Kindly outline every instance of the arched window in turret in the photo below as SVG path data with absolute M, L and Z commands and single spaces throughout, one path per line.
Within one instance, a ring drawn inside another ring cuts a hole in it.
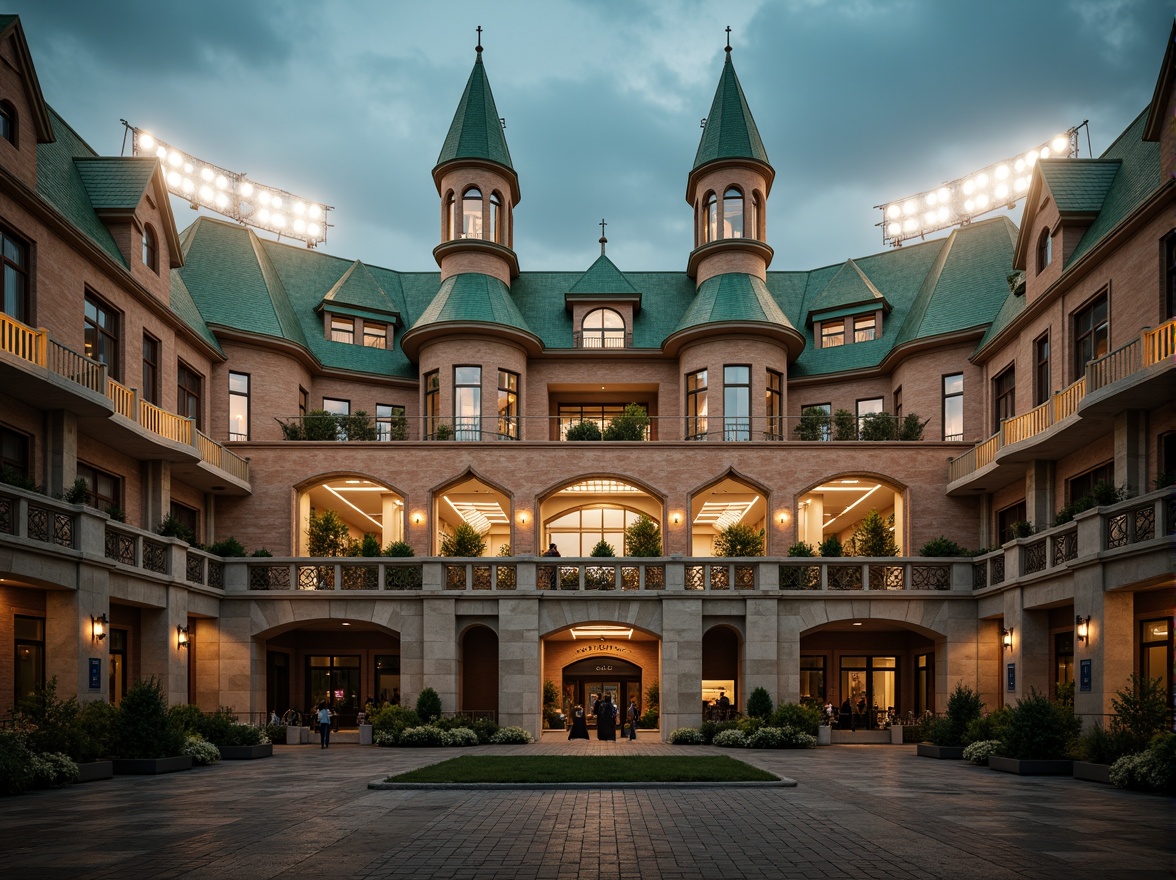
M 490 214 L 489 218 L 490 234 L 491 240 L 499 243 L 503 243 L 503 237 L 501 225 L 501 198 L 498 192 L 492 192 L 490 196 Z
M 450 241 L 456 237 L 455 222 L 455 196 L 452 190 L 446 194 L 445 200 L 443 224 L 444 224 L 443 240 Z
M 599 308 L 591 311 L 586 315 L 582 323 L 581 346 L 585 348 L 623 348 L 625 344 L 625 323 L 621 315 L 613 309 Z
M 764 240 L 764 237 L 761 225 L 761 198 L 758 191 L 753 191 L 751 201 L 751 211 L 750 215 L 749 236 L 757 240 Z
M 476 187 L 470 187 L 463 193 L 462 204 L 462 228 L 461 237 L 468 239 L 483 239 L 482 216 L 482 192 Z
M 723 203 L 723 238 L 740 238 L 744 235 L 743 192 L 735 187 L 730 187 L 724 192 Z
M 718 237 L 717 208 L 717 199 L 714 192 L 708 192 L 704 198 L 703 204 L 704 220 L 704 242 L 715 241 Z

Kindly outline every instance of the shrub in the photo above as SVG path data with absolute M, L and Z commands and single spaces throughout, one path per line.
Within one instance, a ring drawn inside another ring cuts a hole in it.
M 638 404 L 632 403 L 627 405 L 621 413 L 610 421 L 603 433 L 603 439 L 607 441 L 639 441 L 644 440 L 650 421 L 645 409 Z
M 126 512 L 122 508 L 115 505 L 108 505 L 105 509 L 105 513 L 113 520 L 122 523 L 126 523 Z
M 789 547 L 787 553 L 787 557 L 802 558 L 810 558 L 816 555 L 814 548 L 811 544 L 804 542 L 798 542 Z
M 33 775 L 31 769 L 32 753 L 27 749 L 22 735 L 12 730 L 0 729 L 0 795 L 15 795 L 25 791 L 33 784 Z
M 833 413 L 832 421 L 833 433 L 833 439 L 839 441 L 852 441 L 858 439 L 857 433 L 858 427 L 857 419 L 853 412 L 843 409 L 839 409 Z
M 186 738 L 182 753 L 184 755 L 192 757 L 194 765 L 205 766 L 217 763 L 221 760 L 221 753 L 217 747 L 196 734 L 189 734 Z
M 306 533 L 308 543 L 307 548 L 308 555 L 314 557 L 337 557 L 346 555 L 353 540 L 350 535 L 348 526 L 336 512 L 328 509 L 320 513 L 315 511 L 311 512 Z
M 382 747 L 392 747 L 398 745 L 398 734 L 387 731 L 376 733 L 373 734 L 373 741 L 374 745 Z
M 57 679 L 53 677 L 34 693 L 26 696 L 13 708 L 12 718 L 15 728 L 23 734 L 26 746 L 33 752 L 40 753 L 60 752 L 76 757 L 83 750 L 79 741 L 82 735 L 77 725 L 77 718 L 81 708 L 74 697 L 63 701 L 56 696 Z
M 367 558 L 381 556 L 381 549 L 379 540 L 374 533 L 368 532 L 364 534 L 360 543 L 359 550 L 359 556 Z
M 747 745 L 747 737 L 741 730 L 735 729 L 719 731 L 712 740 L 715 746 L 726 748 L 745 748 Z
M 429 725 L 407 728 L 402 731 L 397 744 L 403 747 L 433 747 L 442 745 L 442 732 L 439 728 Z
M 645 515 L 641 515 L 638 520 L 625 529 L 625 543 L 628 557 L 656 557 L 662 554 L 662 539 L 659 526 Z
M 449 441 L 453 439 L 454 435 L 454 430 L 452 426 L 448 424 L 443 423 L 435 425 L 433 439 L 439 441 Z
M 451 534 L 443 535 L 441 545 L 441 555 L 448 557 L 480 557 L 485 552 L 486 546 L 485 542 L 476 529 L 463 521 L 456 526 Z
M 974 719 L 967 725 L 963 741 L 964 745 L 987 740 L 1000 740 L 1007 725 L 1010 712 L 1010 707 L 1003 706 L 987 714 L 982 715 Z
M 840 540 L 837 535 L 832 535 L 821 542 L 817 550 L 818 555 L 822 557 L 841 557 L 843 554 L 843 548 Z
M 477 746 L 479 743 L 479 739 L 476 733 L 467 727 L 461 727 L 451 730 L 441 731 L 441 745 L 448 747 L 464 747 Z
M 474 731 L 480 744 L 488 744 L 492 742 L 494 736 L 499 732 L 500 728 L 497 722 L 489 718 L 483 718 L 479 719 L 463 719 L 463 725 Z
M 612 545 L 602 539 L 593 547 L 590 553 L 590 557 L 616 557 L 615 549 Z
M 426 724 L 440 717 L 442 710 L 441 700 L 435 689 L 426 686 L 418 695 L 415 706 L 417 716 Z
M 981 717 L 983 704 L 978 693 L 962 683 L 958 683 L 947 701 L 946 715 L 949 726 L 948 731 L 949 742 L 937 742 L 936 745 L 959 746 L 964 745 L 968 727 L 973 721 Z
M 375 441 L 377 437 L 377 427 L 366 411 L 359 410 L 352 414 L 338 417 L 339 422 L 340 438 L 350 441 Z
M 1034 532 L 1034 528 L 1032 524 L 1026 521 L 1021 520 L 1010 523 L 1009 531 L 1012 538 L 1019 539 L 1030 537 Z
M 671 744 L 680 745 L 699 745 L 703 744 L 703 735 L 698 729 L 686 727 L 687 728 L 678 728 L 671 732 L 670 739 Z
M 595 422 L 589 421 L 582 421 L 577 424 L 572 426 L 567 429 L 565 436 L 568 441 L 600 441 L 602 438 L 602 433 L 600 428 Z
M 772 699 L 768 691 L 762 687 L 756 687 L 751 693 L 748 698 L 747 707 L 747 714 L 753 718 L 767 719 L 772 713 L 774 707 Z
M 195 706 L 177 706 L 172 708 L 172 718 L 179 728 L 187 733 L 199 735 L 203 739 L 219 748 L 235 746 L 257 745 L 262 743 L 264 736 L 262 728 L 239 722 L 231 708 L 222 706 L 214 713 L 203 713 Z
M 511 543 L 501 544 L 496 554 L 499 557 L 510 557 L 512 553 Z
M 1155 791 L 1170 794 L 1176 793 L 1176 734 L 1165 733 L 1155 737 L 1146 751 L 1118 759 L 1110 768 L 1110 780 L 1117 787 Z
M 386 424 L 384 436 L 378 439 L 388 441 L 403 441 L 408 439 L 408 423 L 406 415 L 398 415 L 392 417 Z
M 383 550 L 384 557 L 412 557 L 415 555 L 412 547 L 406 542 L 402 540 L 389 543 Z
M 892 522 L 883 519 L 876 509 L 871 509 L 867 515 L 859 522 L 850 541 L 851 555 L 869 557 L 883 557 L 896 556 L 898 552 L 892 529 Z
M 1154 735 L 1164 730 L 1167 717 L 1166 690 L 1161 680 L 1132 674 L 1127 689 L 1119 689 L 1111 701 L 1116 714 L 1111 722 L 1111 731 L 1123 737 L 1127 748 L 1134 752 L 1143 751 Z
M 735 729 L 747 736 L 751 735 L 765 725 L 764 719 L 756 717 L 744 717 L 734 720 Z
M 258 548 L 249 556 L 256 558 L 268 558 L 273 557 L 273 553 L 265 548 Z
M 387 745 L 395 745 L 402 731 L 411 727 L 419 726 L 420 720 L 415 711 L 409 707 L 396 705 L 398 706 L 384 706 L 368 716 L 368 720 L 373 726 L 373 735 L 383 735 L 391 740 Z
M 156 531 L 160 536 L 177 538 L 184 541 L 190 545 L 194 546 L 198 544 L 195 534 L 184 524 L 170 513 L 169 513 L 160 524 Z
M 642 714 L 638 722 L 639 729 L 648 729 L 650 730 L 657 729 L 659 725 L 659 709 L 655 707 L 653 708 L 646 708 Z
M 503 727 L 496 732 L 491 738 L 491 743 L 500 745 L 523 744 L 528 744 L 534 741 L 530 733 L 522 728 L 518 727 Z
M 152 759 L 177 756 L 181 754 L 184 742 L 183 734 L 171 723 L 161 683 L 154 677 L 138 680 L 128 688 L 119 707 L 115 728 L 114 753 L 117 757 L 129 759 Z
M 261 729 L 265 739 L 274 744 L 282 744 L 286 743 L 286 737 L 287 725 L 279 723 L 275 724 L 267 724 Z
M 1121 758 L 1142 751 L 1134 747 L 1130 737 L 1114 731 L 1105 729 L 1100 724 L 1094 724 L 1080 735 L 1079 752 L 1083 760 L 1093 763 L 1111 765 Z
M 922 734 L 926 741 L 938 746 L 952 746 L 959 745 L 953 739 L 951 724 L 945 716 L 934 716 L 921 725 Z
M 769 722 L 770 726 L 778 728 L 791 728 L 798 732 L 810 735 L 815 737 L 822 722 L 822 710 L 814 705 L 804 705 L 796 703 L 781 703 L 772 714 Z
M 745 523 L 733 523 L 722 530 L 714 540 L 714 555 L 718 557 L 754 557 L 763 555 L 765 543 L 765 531 L 761 529 L 757 531 L 751 526 Z
M 231 558 L 239 558 L 247 555 L 244 547 L 235 537 L 231 536 L 220 541 L 214 543 L 207 548 L 208 552 L 222 557 Z
M 963 759 L 972 764 L 986 766 L 989 758 L 995 755 L 1000 755 L 1001 740 L 980 740 L 966 746 L 963 752 Z
M 921 420 L 917 413 L 908 413 L 903 419 L 898 429 L 899 433 L 899 440 L 907 442 L 919 441 L 923 439 L 924 429 L 930 420 Z
M 798 423 L 794 428 L 794 433 L 797 439 L 803 441 L 816 441 L 825 439 L 829 436 L 830 416 L 822 407 L 808 407 L 803 410 Z
M 918 552 L 918 555 L 925 557 L 959 557 L 970 556 L 969 552 L 954 541 L 942 535 L 926 543 Z
M 195 734 L 199 735 L 203 727 L 204 714 L 197 706 L 189 704 L 177 704 L 169 708 L 168 714 L 172 724 L 184 734 Z
M 760 749 L 767 748 L 777 749 L 792 748 L 814 748 L 817 740 L 815 735 L 811 735 L 787 726 L 767 726 L 761 728 L 747 739 L 747 747 Z
M 897 417 L 885 412 L 867 414 L 862 417 L 859 431 L 861 440 L 870 441 L 884 441 L 898 439 L 899 423 Z
M 1001 740 L 1003 754 L 1011 758 L 1023 760 L 1044 759 L 1064 759 L 1074 752 L 1081 723 L 1071 708 L 1031 689 L 1030 695 L 1021 699 L 1010 711 L 1007 724 Z
M 113 754 L 119 708 L 106 700 L 98 699 L 82 704 L 75 721 L 78 732 L 78 754 L 72 756 L 80 763 L 83 763 L 109 757 Z
M 31 759 L 29 768 L 32 776 L 32 786 L 36 788 L 54 787 L 78 783 L 80 774 L 78 767 L 69 756 L 59 752 L 47 752 L 49 753 L 34 754 Z
M 34 492 L 43 493 L 42 488 L 37 486 L 33 480 L 9 466 L 0 467 L 0 483 L 13 486 L 27 491 Z
M 85 504 L 91 495 L 87 481 L 82 477 L 77 477 L 70 488 L 65 491 L 63 496 L 63 500 L 72 504 Z

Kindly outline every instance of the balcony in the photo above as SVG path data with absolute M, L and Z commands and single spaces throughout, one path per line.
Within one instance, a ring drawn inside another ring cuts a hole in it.
M 47 330 L 31 328 L 0 313 L 0 380 L 8 393 L 40 409 L 66 409 L 76 414 L 83 432 L 141 460 L 163 460 L 173 463 L 173 473 L 200 489 L 222 491 L 226 494 L 250 494 L 248 463 L 196 429 L 191 420 L 169 412 L 137 396 L 136 391 L 109 377 L 105 366 L 51 340 Z
M 1026 463 L 1038 459 L 1056 459 L 1077 450 L 1112 429 L 1114 416 L 1126 409 L 1155 406 L 1157 402 L 1176 399 L 1176 318 L 1153 330 L 1144 330 L 1137 339 L 1086 365 L 1085 375 L 1038 407 L 1002 422 L 1000 431 L 949 463 L 949 496 L 998 489 L 1023 476 Z

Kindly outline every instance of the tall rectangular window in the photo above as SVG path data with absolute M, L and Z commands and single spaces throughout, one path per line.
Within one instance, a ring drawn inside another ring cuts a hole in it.
M 200 512 L 196 509 L 175 501 L 170 501 L 170 512 L 172 518 L 189 530 L 198 542 L 201 536 L 200 529 Z
M 820 324 L 820 328 L 821 348 L 827 348 L 840 346 L 844 344 L 845 338 L 845 324 L 843 319 L 835 319 L 837 320 L 823 321 Z
M 250 374 L 229 372 L 229 441 L 246 441 L 250 439 Z
M 15 703 L 27 696 L 33 696 L 45 687 L 45 618 L 18 615 L 14 615 L 15 667 Z
M 1015 416 L 1015 365 L 1010 365 L 993 379 L 993 402 L 994 432 L 1000 430 L 1001 421 Z
M 959 441 L 963 439 L 964 378 L 962 373 L 942 376 L 942 403 L 943 441 Z
M 1086 364 L 1090 361 L 1101 357 L 1107 353 L 1109 347 L 1108 296 L 1104 293 L 1098 296 L 1073 316 L 1074 336 L 1074 381 L 1084 375 Z
M 785 428 L 783 409 L 783 376 L 780 372 L 768 369 L 766 379 L 766 409 L 767 423 L 766 438 L 774 440 L 784 440 Z
M 300 386 L 298 390 L 298 414 L 300 418 L 305 416 L 307 412 L 309 404 L 309 392 Z
M 347 433 L 343 423 L 343 419 L 350 415 L 350 400 L 328 398 L 323 397 L 323 410 L 331 414 L 336 417 L 336 435 L 338 440 L 345 441 L 348 439 Z
M 1176 231 L 1168 235 L 1163 241 L 1164 253 L 1164 319 L 1170 319 L 1176 317 Z
M 31 469 L 31 439 L 29 435 L 4 427 L 0 425 L 0 470 L 8 470 L 22 477 L 29 478 Z
M 87 488 L 87 503 L 100 510 L 122 507 L 122 478 L 87 464 L 77 462 L 77 476 L 85 481 Z
M 750 367 L 741 365 L 724 367 L 724 441 L 750 441 Z
M 863 399 L 856 401 L 857 428 L 859 432 L 861 431 L 865 420 L 867 416 L 882 413 L 884 410 L 884 399 L 880 397 L 878 398 Z
M 454 368 L 454 400 L 455 440 L 475 441 L 480 439 L 481 375 L 481 368 L 476 366 L 459 366 Z
M 1017 529 L 1014 527 L 1026 520 L 1026 504 L 1023 500 L 997 512 L 997 529 L 998 539 L 1002 545 L 1016 537 Z
M 434 435 L 438 426 L 439 412 L 439 399 L 440 381 L 439 372 L 435 370 L 426 374 L 424 381 L 425 390 L 424 395 L 424 414 L 425 418 L 424 431 L 425 437 L 431 439 Z
M 520 439 L 520 427 L 518 411 L 518 394 L 519 378 L 518 374 L 504 370 L 498 370 L 498 433 L 499 439 Z
M 94 295 L 87 291 L 84 300 L 84 335 L 85 355 L 90 358 L 106 365 L 111 378 L 119 380 L 121 376 L 118 354 L 120 316 L 106 303 Z
M 1036 339 L 1033 344 L 1034 360 L 1034 408 L 1046 402 L 1051 396 L 1052 386 L 1050 372 L 1050 345 L 1049 334 L 1046 333 Z
M 383 323 L 372 322 L 364 320 L 363 329 L 363 343 L 365 347 L 370 347 L 380 349 L 387 349 L 388 326 Z
M 159 405 L 160 355 L 161 348 L 160 341 L 149 334 L 144 332 L 142 348 L 142 382 L 140 390 L 140 396 L 152 404 Z
M 806 404 L 801 407 L 801 418 L 798 431 L 794 432 L 797 439 L 828 441 L 831 437 L 831 403 L 819 403 L 815 404 Z M 808 411 L 816 411 L 815 416 Z
M 193 419 L 196 429 L 202 429 L 202 376 L 180 361 L 177 371 L 177 408 L 178 414 L 184 417 Z
M 707 413 L 708 409 L 707 392 L 708 381 L 706 369 L 687 374 L 686 381 L 687 392 L 686 397 L 686 413 L 687 417 L 686 436 L 687 440 L 705 439 L 707 434 Z
M 894 408 L 895 416 L 899 423 L 901 423 L 903 416 L 902 386 L 898 386 L 893 392 Z
M 336 316 L 330 316 L 331 341 L 353 344 L 355 340 L 355 324 L 354 319 Z
M 402 440 L 407 439 L 407 425 L 405 415 L 405 407 L 393 405 L 377 404 L 375 424 L 377 435 L 376 439 L 381 441 Z
M 28 297 L 28 248 L 26 244 L 13 236 L 5 230 L 0 229 L 0 256 L 3 268 L 2 278 L 3 290 L 0 299 L 0 311 L 19 321 L 29 323 L 31 319 Z
M 874 340 L 876 337 L 876 315 L 867 316 L 857 316 L 853 319 L 854 323 L 854 341 L 857 343 Z
M 1073 502 L 1091 494 L 1097 485 L 1102 484 L 1109 486 L 1114 486 L 1114 467 L 1113 462 L 1108 462 L 1068 480 L 1066 484 L 1066 502 Z

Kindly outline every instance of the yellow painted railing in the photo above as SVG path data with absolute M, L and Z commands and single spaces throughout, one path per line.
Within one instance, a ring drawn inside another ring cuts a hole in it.
M 999 432 L 980 444 L 976 448 L 976 469 L 980 469 L 991 463 L 995 458 L 996 453 L 1001 447 L 1001 435 Z
M 1059 422 L 1076 413 L 1081 400 L 1085 395 L 1087 386 L 1086 377 L 1084 376 L 1055 395 L 1053 399 L 1053 422 Z
M 1144 366 L 1149 366 L 1167 360 L 1176 358 L 1176 317 L 1153 330 L 1142 333 L 1144 352 Z
M 114 404 L 116 412 L 133 421 L 137 421 L 134 409 L 134 392 L 114 379 L 108 377 L 106 395 Z
M 197 447 L 202 460 L 244 481 L 249 482 L 249 462 L 224 447 L 198 430 L 196 432 Z
M 1026 413 L 1006 420 L 1002 423 L 1003 445 L 1009 445 L 1032 437 L 1044 431 L 1051 423 L 1051 401 L 1047 401 Z
M 0 314 L 0 351 L 8 353 L 42 367 L 46 366 L 45 360 L 48 332 L 44 329 L 36 330 L 4 314 Z
M 190 420 L 166 411 L 142 399 L 139 406 L 139 423 L 149 430 L 167 439 L 177 442 L 191 445 L 191 435 L 192 425 Z
M 49 338 L 47 345 L 47 366 L 50 371 L 60 376 L 83 386 L 99 394 L 105 394 L 105 372 L 102 364 L 86 357 Z

